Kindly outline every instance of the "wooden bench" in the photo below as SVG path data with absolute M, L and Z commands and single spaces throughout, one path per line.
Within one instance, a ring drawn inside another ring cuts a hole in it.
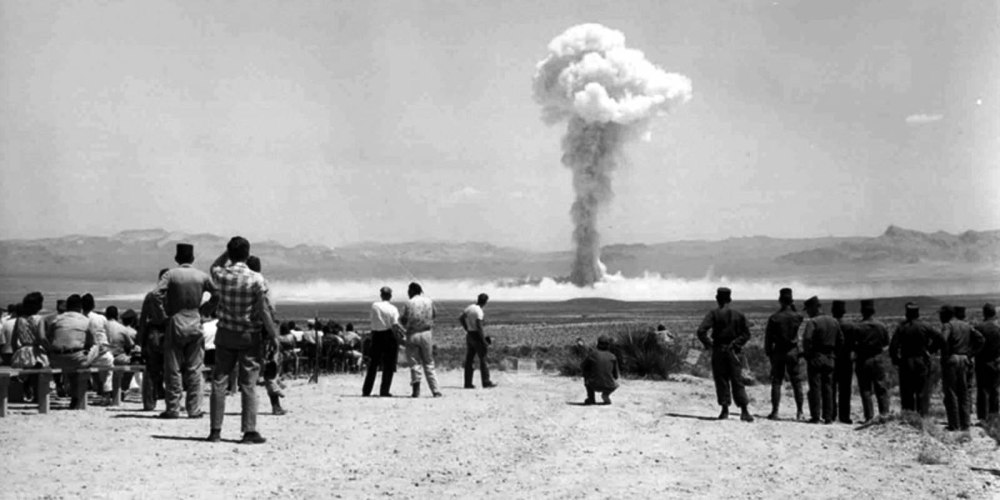
M 121 365 L 108 367 L 88 367 L 76 369 L 59 369 L 53 368 L 31 369 L 19 369 L 7 367 L 0 368 L 0 417 L 5 417 L 8 409 L 8 392 L 11 377 L 37 375 L 38 377 L 35 397 L 40 414 L 47 414 L 50 408 L 49 394 L 52 377 L 57 374 L 74 375 L 112 372 L 112 393 L 110 406 L 118 406 L 121 402 L 121 385 L 124 373 L 128 372 L 137 373 L 143 372 L 145 367 L 141 365 Z M 87 387 L 86 381 L 82 381 L 78 385 L 79 394 L 74 396 L 79 400 L 81 410 L 87 408 L 87 401 L 86 397 Z

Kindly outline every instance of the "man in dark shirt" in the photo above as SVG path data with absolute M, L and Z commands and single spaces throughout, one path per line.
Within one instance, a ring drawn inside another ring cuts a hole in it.
M 772 411 L 768 418 L 774 420 L 778 419 L 783 380 L 786 374 L 791 381 L 797 410 L 796 419 L 803 419 L 803 396 L 799 365 L 800 361 L 798 330 L 803 321 L 802 316 L 796 312 L 793 302 L 793 294 L 791 288 L 782 288 L 779 292 L 779 311 L 770 316 L 765 331 L 765 352 L 771 363 L 771 395 Z
M 821 314 L 821 305 L 818 297 L 813 296 L 804 303 L 809 318 L 805 322 L 805 330 L 803 334 L 803 354 L 807 361 L 808 380 L 809 384 L 808 398 L 810 410 L 810 423 L 819 423 L 822 418 L 823 423 L 830 424 L 833 420 L 833 396 L 832 379 L 835 362 L 835 354 L 836 346 L 843 341 L 839 323 L 832 317 Z
M 955 318 L 953 309 L 947 305 L 942 307 L 939 314 L 942 325 L 943 346 L 941 359 L 944 394 L 944 402 L 948 419 L 948 430 L 967 430 L 970 425 L 970 403 L 968 382 L 972 359 L 982 347 L 984 342 L 983 335 L 974 329 L 966 322 Z
M 82 314 L 82 299 L 80 295 L 75 294 L 68 297 L 66 304 L 67 311 L 59 315 L 52 323 L 52 329 L 46 331 L 51 348 L 50 355 L 50 361 L 52 368 L 72 370 L 88 366 L 87 352 L 96 344 L 94 328 L 89 318 Z M 71 398 L 70 409 L 76 409 L 80 408 L 81 383 L 86 383 L 86 377 L 76 373 L 70 373 L 68 377 Z
M 976 403 L 978 420 L 982 422 L 991 416 L 996 416 L 1000 411 L 1000 358 L 1000 324 L 997 319 L 995 305 L 988 303 L 982 307 L 983 321 L 974 328 L 984 337 L 983 347 L 976 356 L 975 368 L 976 376 L 977 398 Z
M 164 341 L 167 317 L 163 304 L 155 288 L 146 294 L 141 309 L 135 342 L 140 348 L 145 366 L 142 383 L 143 411 L 151 411 L 155 409 L 156 401 L 165 397 L 164 374 Z M 165 268 L 159 271 L 158 280 L 169 270 Z
M 929 325 L 919 319 L 919 307 L 912 302 L 905 305 L 905 320 L 899 325 L 891 339 L 889 351 L 892 362 L 898 369 L 901 405 L 903 411 L 917 411 L 922 417 L 928 414 L 928 376 L 930 372 L 930 353 L 937 349 L 935 340 L 941 335 Z
M 712 351 L 712 368 L 718 403 L 722 408 L 718 419 L 728 419 L 730 405 L 734 400 L 741 410 L 741 420 L 750 422 L 754 420 L 748 409 L 749 400 L 741 376 L 742 365 L 739 356 L 740 350 L 749 340 L 751 335 L 745 316 L 730 307 L 732 291 L 724 286 L 717 289 L 716 301 L 719 307 L 710 311 L 704 318 L 697 331 L 697 336 L 704 346 Z M 711 330 L 711 337 L 707 334 Z
M 612 341 L 610 337 L 602 336 L 598 339 L 597 348 L 589 351 L 587 356 L 581 364 L 587 397 L 584 404 L 589 405 L 595 404 L 595 392 L 601 392 L 603 405 L 611 405 L 610 395 L 618 388 L 620 373 L 617 359 L 615 355 L 609 351 Z
M 159 417 L 169 419 L 178 418 L 182 393 L 186 393 L 185 406 L 189 418 L 202 418 L 205 412 L 201 408 L 203 380 L 202 371 L 204 359 L 203 333 L 200 310 L 203 294 L 208 291 L 214 298 L 217 294 L 217 287 L 207 273 L 193 267 L 194 256 L 193 245 L 178 243 L 175 259 L 179 266 L 168 271 L 159 281 L 157 292 L 168 316 L 164 359 L 166 390 L 166 409 Z
M 862 403 L 865 421 L 867 422 L 874 418 L 874 410 L 871 393 L 875 393 L 879 415 L 887 415 L 889 411 L 889 398 L 886 380 L 885 363 L 883 353 L 890 343 L 888 331 L 885 325 L 873 318 L 875 311 L 873 299 L 861 300 L 862 321 L 856 325 L 856 340 L 854 348 L 855 356 L 855 366 Z
M 842 423 L 852 424 L 851 413 L 852 383 L 854 375 L 854 356 L 853 352 L 856 334 L 855 323 L 842 320 L 846 312 L 846 303 L 841 300 L 833 300 L 831 309 L 831 313 L 840 325 L 843 341 L 837 345 L 833 381 L 833 389 L 834 405 L 838 420 Z

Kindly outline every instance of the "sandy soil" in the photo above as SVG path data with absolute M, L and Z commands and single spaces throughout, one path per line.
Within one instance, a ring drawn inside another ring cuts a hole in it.
M 1000 452 L 978 427 L 966 436 L 951 436 L 946 444 L 895 423 L 858 430 L 848 425 L 810 425 L 791 421 L 743 423 L 735 418 L 723 422 L 706 420 L 717 413 L 710 381 L 686 376 L 670 382 L 625 381 L 610 407 L 582 407 L 583 392 L 580 380 L 535 373 L 497 373 L 498 389 L 462 390 L 459 370 L 440 373 L 445 398 L 360 398 L 361 374 L 327 375 L 315 386 L 298 379 L 289 383 L 286 417 L 271 416 L 264 395 L 259 426 L 268 443 L 256 446 L 239 445 L 239 398 L 230 397 L 222 443 L 207 444 L 208 419 L 159 421 L 153 412 L 143 412 L 135 394 L 120 408 L 93 406 L 84 412 L 63 410 L 65 399 L 47 416 L 18 405 L 0 424 L 0 497 L 223 498 L 495 497 L 504 498 L 656 497 L 677 498 L 990 498 L 1000 496 L 1000 479 L 987 471 L 1000 468 Z M 766 414 L 767 387 L 751 387 L 756 415 Z M 948 463 L 926 466 L 917 460 L 918 453 L 930 448 Z M 401 395 L 407 390 L 406 377 L 397 377 L 394 392 Z

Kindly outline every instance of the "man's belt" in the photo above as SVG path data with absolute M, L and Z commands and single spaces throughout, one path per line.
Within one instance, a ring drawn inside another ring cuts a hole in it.
M 63 350 L 53 349 L 52 354 L 64 355 L 68 354 L 72 354 L 85 351 L 85 348 L 75 348 L 71 349 L 67 349 Z

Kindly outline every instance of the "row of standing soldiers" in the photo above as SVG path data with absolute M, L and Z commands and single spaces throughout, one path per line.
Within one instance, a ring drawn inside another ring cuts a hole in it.
M 889 398 L 887 378 L 889 360 L 898 370 L 902 410 L 927 415 L 931 390 L 929 378 L 933 370 L 932 354 L 939 353 L 948 430 L 966 430 L 970 425 L 970 383 L 974 373 L 977 390 L 976 413 L 981 421 L 1000 413 L 1000 327 L 993 304 L 983 305 L 983 321 L 974 326 L 966 321 L 964 307 L 943 306 L 939 311 L 940 329 L 921 320 L 918 306 L 912 302 L 905 305 L 905 317 L 890 338 L 889 328 L 875 318 L 874 300 L 861 300 L 861 322 L 845 322 L 846 303 L 834 300 L 830 316 L 823 314 L 820 300 L 814 296 L 805 302 L 806 319 L 795 310 L 791 288 L 779 290 L 780 310 L 769 317 L 765 333 L 765 352 L 771 363 L 771 419 L 778 419 L 782 385 L 786 377 L 791 381 L 799 420 L 803 419 L 803 397 L 800 372 L 800 359 L 806 359 L 810 423 L 832 423 L 835 417 L 842 423 L 851 424 L 852 379 L 856 375 L 865 422 L 874 419 L 876 406 L 880 415 L 889 414 Z M 740 350 L 751 336 L 745 316 L 730 308 L 731 290 L 720 287 L 716 297 L 719 307 L 707 315 L 698 330 L 698 337 L 712 352 L 712 365 L 719 404 L 724 408 L 719 418 L 728 418 L 728 405 L 733 400 L 742 408 L 743 420 L 752 421 L 747 408 L 748 401 L 741 377 Z

